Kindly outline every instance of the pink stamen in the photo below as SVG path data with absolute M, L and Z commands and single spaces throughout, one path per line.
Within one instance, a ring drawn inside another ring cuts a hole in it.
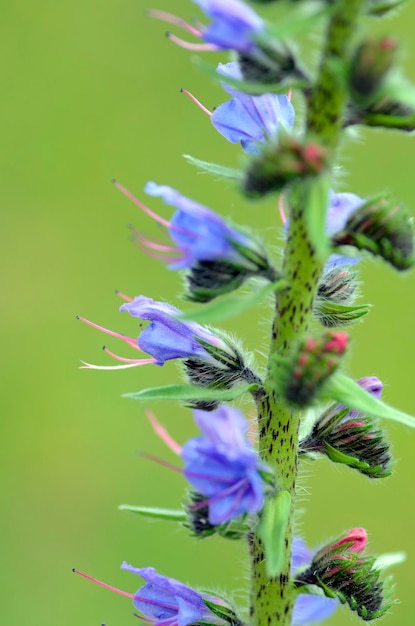
M 169 252 L 178 253 L 177 247 L 167 245 L 150 240 L 143 235 L 138 231 L 135 230 L 134 227 L 130 226 L 130 229 L 134 237 L 139 240 L 139 242 L 151 249 L 157 250 L 165 252 Z
M 124 596 L 133 599 L 137 597 L 133 594 L 126 592 L 107 584 L 84 573 L 74 568 L 73 567 L 73 572 L 99 585 L 105 588 Z
M 84 364 L 79 369 L 84 369 L 107 370 L 116 370 L 127 369 L 143 365 L 156 363 L 156 359 L 143 359 L 141 360 L 137 360 L 133 363 L 128 363 L 123 365 L 111 366 L 102 366 L 88 363 L 84 361 L 80 362 Z
M 132 298 L 117 290 L 114 292 L 122 299 L 128 302 L 133 302 L 133 298 Z
M 113 179 L 112 182 L 117 189 L 119 190 L 129 199 L 144 212 L 153 219 L 162 225 L 168 228 L 168 229 L 172 229 L 182 233 L 189 237 L 196 238 L 198 236 L 194 234 L 171 224 L 171 223 L 152 211 L 147 206 L 140 202 L 137 198 L 115 179 Z
M 278 203 L 278 207 L 280 215 L 283 225 L 285 225 L 287 221 L 287 219 L 284 210 L 284 198 L 282 194 L 279 196 Z
M 116 360 L 121 361 L 126 363 L 145 364 L 149 362 L 151 362 L 155 363 L 156 359 L 153 358 L 149 359 L 134 359 L 122 357 L 112 352 L 107 348 L 104 345 L 103 348 L 104 352 Z
M 150 248 L 146 247 L 147 246 L 138 239 L 140 238 L 133 236 L 135 237 L 133 243 L 138 249 L 149 257 L 158 261 L 168 264 L 175 262 L 184 257 L 180 254 L 178 250 L 176 250 L 177 254 L 175 255 L 167 256 L 167 253 L 160 253 L 156 252 Z
M 219 47 L 213 44 L 207 43 L 194 43 L 188 42 L 184 40 L 169 32 L 166 34 L 167 38 L 180 47 L 187 50 L 199 52 L 215 52 L 219 50 Z
M 154 621 L 148 618 L 143 617 L 136 613 L 133 613 L 133 617 L 134 616 L 139 619 L 145 622 L 151 624 L 149 623 L 154 623 Z
M 292 89 L 289 89 L 287 96 L 289 102 L 291 102 L 292 94 Z
M 196 37 L 201 37 L 203 32 L 181 18 L 172 14 L 160 10 L 150 9 L 148 12 L 149 16 L 159 20 L 179 27 L 185 30 Z
M 155 415 L 151 410 L 146 410 L 146 415 L 154 431 L 175 454 L 180 455 L 182 451 L 182 447 L 171 437 L 167 431 L 158 421 Z
M 130 192 L 116 180 L 112 180 L 114 186 L 118 189 L 137 206 L 144 212 L 148 215 L 153 219 L 169 229 L 171 227 L 171 223 L 167 220 L 164 219 L 152 211 L 146 206 L 142 203 Z
M 182 88 L 180 91 L 189 97 L 201 110 L 209 116 L 212 116 L 212 112 L 207 109 L 192 93 Z
M 170 469 L 181 474 L 185 471 L 181 468 L 175 465 L 165 461 L 149 453 L 140 451 L 140 455 L 147 459 L 152 461 L 159 465 L 168 469 Z
M 124 341 L 129 345 L 135 349 L 141 352 L 140 348 L 139 348 L 136 340 L 116 332 L 112 331 L 90 321 L 83 317 L 77 316 L 77 319 L 89 325 L 94 328 L 103 332 L 109 335 L 120 339 Z

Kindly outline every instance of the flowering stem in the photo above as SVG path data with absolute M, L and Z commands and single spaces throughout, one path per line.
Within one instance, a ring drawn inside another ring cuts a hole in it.
M 251 617 L 253 626 L 291 626 L 295 593 L 290 578 L 290 566 L 297 471 L 299 414 L 286 408 L 277 397 L 275 381 L 275 368 L 269 367 L 269 372 L 264 384 L 264 394 L 257 400 L 259 427 L 259 448 L 265 462 L 274 467 L 278 489 L 290 492 L 292 505 L 284 545 L 285 549 L 281 559 L 281 570 L 278 577 L 270 579 L 267 574 L 264 547 L 258 535 L 254 533 L 249 538 L 251 557 Z M 287 290 L 277 294 L 275 319 L 273 323 L 270 353 L 270 364 L 274 355 L 283 356 L 290 352 L 297 340 L 307 332 L 312 318 L 313 304 L 324 261 L 316 253 L 307 228 L 304 207 L 310 206 L 311 198 L 325 173 L 303 180 L 293 187 L 290 199 L 290 217 L 288 235 L 283 264 L 283 275 L 291 287 Z M 307 132 L 314 141 L 332 150 L 336 148 L 341 132 L 344 111 L 348 96 L 344 58 L 356 25 L 363 0 L 339 0 L 332 4 L 319 76 L 308 100 Z

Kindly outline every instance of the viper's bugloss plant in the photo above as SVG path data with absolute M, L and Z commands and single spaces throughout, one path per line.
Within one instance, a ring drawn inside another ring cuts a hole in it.
M 193 0 L 204 16 L 194 22 L 154 8 L 148 14 L 188 33 L 189 41 L 168 32 L 169 40 L 190 51 L 232 53 L 217 68 L 201 63 L 228 96 L 211 112 L 190 91 L 182 90 L 209 116 L 214 129 L 239 149 L 240 168 L 233 169 L 187 156 L 188 161 L 200 169 L 228 180 L 252 203 L 253 210 L 267 212 L 282 250 L 267 248 L 259 234 L 237 224 L 167 184 L 148 182 L 143 189 L 150 198 L 150 208 L 115 180 L 113 184 L 147 216 L 160 224 L 164 239 L 150 240 L 139 229 L 131 231 L 138 248 L 185 276 L 184 300 L 197 302 L 188 312 L 142 295 L 132 298 L 118 293 L 125 301 L 119 310 L 130 314 L 131 337 L 111 330 L 81 317 L 82 321 L 143 354 L 138 358 L 103 349 L 118 365 L 82 365 L 88 369 L 122 369 L 178 361 L 185 384 L 143 389 L 128 396 L 137 400 L 180 400 L 185 420 L 192 408 L 200 434 L 179 445 L 149 411 L 149 418 L 155 431 L 180 459 L 177 466 L 143 452 L 144 456 L 180 473 L 189 485 L 181 510 L 125 505 L 121 508 L 182 524 L 192 535 L 205 540 L 215 534 L 226 540 L 243 541 L 248 545 L 250 570 L 249 606 L 237 606 L 215 593 L 199 592 L 178 581 L 159 575 L 152 567 L 136 568 L 124 563 L 121 568 L 143 577 L 145 584 L 135 593 L 126 593 L 79 572 L 82 576 L 131 599 L 141 620 L 160 626 L 224 625 L 239 626 L 308 626 L 322 623 L 343 603 L 364 622 L 382 617 L 394 603 L 383 568 L 402 559 L 398 553 L 382 559 L 366 555 L 367 533 L 358 527 L 311 551 L 299 535 L 298 472 L 312 460 L 345 465 L 380 483 L 394 468 L 391 447 L 381 421 L 389 419 L 414 428 L 414 418 L 382 402 L 383 383 L 373 374 L 357 381 L 347 374 L 347 355 L 350 338 L 343 328 L 361 320 L 369 311 L 369 305 L 355 303 L 360 291 L 359 269 L 367 257 L 380 257 L 398 271 L 408 270 L 414 263 L 412 221 L 406 209 L 382 192 L 363 200 L 355 190 L 339 191 L 334 172 L 340 161 L 338 148 L 345 129 L 354 125 L 415 130 L 415 100 L 409 101 L 407 82 L 399 88 L 395 39 L 363 37 L 359 27 L 364 17 L 388 15 L 402 1 L 354 0 L 285 2 L 286 17 L 280 25 L 269 22 L 265 5 L 259 15 L 253 5 L 237 0 Z M 265 356 L 246 352 L 239 341 L 211 325 L 260 303 L 273 305 L 268 335 L 269 351 L 261 367 L 254 364 Z M 317 19 L 326 23 L 324 40 L 316 67 L 306 68 L 290 37 L 312 30 Z M 229 403 L 245 397 L 255 406 L 245 413 Z M 327 517 L 321 515 L 320 532 L 331 535 Z M 295 115 L 292 97 L 300 104 L 304 115 Z M 271 4 L 279 0 L 257 0 L 257 4 Z M 161 198 L 166 207 L 155 209 Z

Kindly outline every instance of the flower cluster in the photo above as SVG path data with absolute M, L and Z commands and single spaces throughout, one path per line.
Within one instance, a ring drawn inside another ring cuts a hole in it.
M 162 200 L 170 212 L 169 219 L 154 211 L 115 180 L 115 187 L 161 227 L 164 239 L 150 240 L 139 230 L 132 229 L 133 240 L 142 251 L 185 275 L 187 300 L 206 305 L 201 317 L 143 295 L 131 298 L 119 292 L 124 301 L 120 309 L 138 321 L 138 336 L 126 336 L 82 318 L 78 319 L 142 353 L 140 358 L 120 356 L 105 347 L 105 352 L 120 364 L 107 366 L 82 362 L 86 369 L 126 369 L 148 364 L 160 366 L 171 360 L 179 361 L 188 384 L 153 388 L 129 395 L 139 399 L 176 399 L 194 409 L 193 418 L 200 432 L 182 445 L 174 440 L 151 412 L 147 413 L 154 430 L 182 462 L 179 467 L 144 452 L 144 456 L 182 474 L 189 486 L 181 511 L 133 507 L 139 513 L 179 521 L 197 537 L 206 539 L 215 533 L 224 539 L 244 540 L 249 544 L 251 563 L 251 624 L 306 626 L 326 620 L 342 602 L 365 621 L 381 617 L 390 606 L 387 589 L 375 557 L 363 555 L 367 541 L 366 531 L 358 527 L 312 552 L 299 536 L 293 536 L 297 467 L 306 458 L 325 457 L 335 463 L 343 463 L 374 479 L 390 475 L 393 461 L 386 436 L 377 423 L 382 416 L 412 425 L 411 419 L 381 402 L 382 384 L 375 376 L 355 381 L 341 372 L 350 336 L 336 327 L 352 324 L 369 311 L 367 305 L 353 305 L 358 291 L 358 264 L 367 253 L 384 258 L 398 270 L 408 269 L 414 262 L 412 226 L 406 212 L 381 196 L 366 201 L 354 193 L 330 190 L 330 179 L 340 127 L 363 115 L 374 102 L 395 58 L 387 40 L 357 43 L 342 67 L 338 58 L 332 59 L 334 33 L 346 50 L 358 15 L 342 0 L 325 16 L 331 23 L 322 63 L 322 79 L 317 75 L 311 80 L 301 68 L 289 45 L 252 8 L 240 0 L 194 0 L 209 22 L 191 24 L 169 13 L 154 9 L 149 14 L 185 31 L 200 41 L 190 43 L 169 32 L 168 37 L 184 49 L 203 51 L 234 51 L 233 62 L 217 65 L 216 78 L 230 98 L 210 111 L 187 90 L 183 90 L 209 117 L 214 128 L 228 141 L 244 150 L 244 170 L 230 176 L 249 199 L 279 192 L 272 209 L 278 205 L 282 222 L 279 234 L 287 243 L 281 256 L 254 235 L 170 186 L 149 181 L 143 189 L 154 204 Z M 194 589 L 157 573 L 153 567 L 136 568 L 124 562 L 122 569 L 141 576 L 146 583 L 134 593 L 124 592 L 77 571 L 82 576 L 131 599 L 140 619 L 156 626 L 242 626 L 241 612 L 224 599 Z M 197 322 L 238 311 L 242 301 L 247 309 L 266 297 L 271 297 L 275 313 L 271 334 L 271 347 L 264 373 L 256 372 L 238 342 L 222 331 Z M 301 129 L 291 101 L 291 88 L 301 89 L 309 118 Z M 241 411 L 228 403 L 248 393 L 255 404 L 255 418 L 247 420 Z M 259 281 L 267 285 L 245 297 L 220 297 Z M 200 161 L 206 170 L 223 173 L 224 168 Z M 332 99 L 333 111 L 324 107 L 321 94 Z M 373 49 L 383 51 L 378 63 L 373 62 Z M 342 75 L 341 88 L 334 78 L 333 67 Z

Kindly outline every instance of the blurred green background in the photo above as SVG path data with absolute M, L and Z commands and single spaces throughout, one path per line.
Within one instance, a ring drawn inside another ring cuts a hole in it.
M 103 343 L 123 355 L 129 350 L 75 320 L 76 313 L 124 333 L 137 335 L 135 320 L 117 313 L 121 301 L 114 295 L 114 289 L 180 304 L 181 277 L 142 255 L 129 241 L 126 225 L 131 222 L 149 234 L 157 234 L 157 228 L 109 183 L 114 176 L 143 199 L 142 189 L 147 179 L 169 184 L 238 221 L 263 228 L 267 241 L 274 242 L 274 227 L 280 223 L 273 200 L 254 207 L 240 199 L 232 185 L 198 173 L 180 157 L 184 153 L 234 166 L 240 161 L 241 151 L 218 135 L 202 112 L 178 92 L 181 86 L 190 89 L 210 108 L 224 100 L 224 93 L 195 67 L 190 54 L 164 39 L 164 25 L 145 18 L 146 0 L 117 0 L 64 2 L 3 0 L 0 10 L 1 82 L 1 165 L 3 286 L 2 333 L 1 538 L 2 599 L 1 623 L 9 626 L 124 625 L 132 621 L 130 601 L 72 575 L 73 566 L 133 593 L 142 581 L 118 569 L 124 559 L 137 566 L 154 565 L 163 573 L 195 585 L 227 589 L 238 597 L 245 595 L 248 574 L 242 547 L 216 539 L 200 543 L 168 524 L 150 523 L 117 510 L 118 503 L 179 506 L 185 484 L 180 476 L 138 457 L 139 448 L 175 461 L 151 431 L 140 404 L 121 398 L 121 393 L 178 380 L 175 364 L 115 372 L 79 371 L 79 360 L 113 364 L 100 349 Z M 413 584 L 415 549 L 413 516 L 414 432 L 392 424 L 388 427 L 398 462 L 396 475 L 376 485 L 344 468 L 321 463 L 305 467 L 302 480 L 303 529 L 311 546 L 356 524 L 369 530 L 371 548 L 378 553 L 406 549 L 409 561 L 395 570 L 399 603 L 382 624 L 414 625 Z M 354 330 L 349 368 L 355 377 L 377 374 L 386 384 L 384 399 L 414 414 L 414 275 L 399 277 L 381 262 L 364 262 L 364 300 L 375 305 L 366 322 Z M 414 139 L 403 134 L 361 131 L 344 143 L 342 188 L 364 196 L 387 188 L 411 208 L 414 201 Z M 227 323 L 227 328 L 244 337 L 247 348 L 266 349 L 268 311 L 259 310 Z M 413 30 L 415 7 L 413 3 L 393 21 L 387 20 L 380 28 L 403 39 L 405 71 L 415 80 Z M 180 442 L 195 432 L 189 412 L 172 403 L 152 405 L 160 419 Z M 155 6 L 190 18 L 196 8 L 186 0 L 158 0 Z M 344 608 L 327 624 L 357 623 Z M 169 215 L 155 199 L 150 206 Z M 272 16 L 272 5 L 263 10 Z

